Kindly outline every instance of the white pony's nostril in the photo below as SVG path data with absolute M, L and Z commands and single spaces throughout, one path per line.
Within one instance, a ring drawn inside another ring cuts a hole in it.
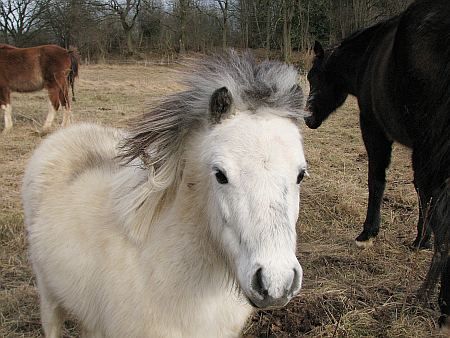
M 255 291 L 264 298 L 268 296 L 268 290 L 265 286 L 263 282 L 262 273 L 262 268 L 259 268 L 254 275 L 252 279 L 252 287 L 254 291 Z
M 300 272 L 297 270 L 299 269 L 293 268 L 294 274 L 291 286 L 289 291 L 288 294 L 291 298 L 294 295 L 299 288 L 300 286 Z
M 293 296 L 297 294 L 300 288 L 302 279 L 302 270 L 299 265 L 295 267 L 285 270 L 272 269 L 259 267 L 254 273 L 251 278 L 251 291 L 247 296 L 252 305 L 258 308 L 268 308 L 285 306 Z

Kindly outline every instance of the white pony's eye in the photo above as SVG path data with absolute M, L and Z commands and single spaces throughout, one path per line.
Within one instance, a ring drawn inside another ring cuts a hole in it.
M 295 183 L 299 184 L 300 184 L 300 183 L 303 179 L 306 173 L 306 170 L 305 169 L 301 169 L 297 177 L 297 182 Z
M 215 169 L 216 171 L 215 175 L 216 179 L 219 184 L 226 184 L 228 183 L 228 179 L 225 174 L 221 170 L 217 169 Z

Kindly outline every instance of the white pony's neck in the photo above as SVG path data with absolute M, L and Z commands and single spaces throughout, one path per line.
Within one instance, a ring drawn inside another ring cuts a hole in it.
M 170 192 L 167 190 L 158 190 L 153 187 L 149 181 L 148 172 L 139 165 L 132 165 L 124 167 L 117 173 L 112 190 L 112 197 L 113 209 L 127 237 L 135 244 L 140 246 L 147 240 L 150 228 L 156 221 L 157 217 L 160 213 L 165 201 L 165 197 Z
M 131 242 L 142 249 L 155 247 L 167 242 L 176 246 L 178 251 L 188 251 L 183 259 L 185 261 L 187 256 L 194 264 L 205 265 L 211 265 L 224 271 L 216 271 L 222 275 L 222 279 L 229 277 L 227 263 L 210 236 L 205 201 L 198 200 L 200 195 L 205 199 L 207 186 L 201 182 L 198 171 L 195 167 L 195 161 L 186 161 L 182 177 L 178 179 L 173 179 L 165 189 L 155 188 L 149 176 L 149 171 L 138 165 L 132 165 L 124 167 L 116 174 L 118 179 L 114 180 L 112 203 L 113 208 L 125 234 Z M 178 236 L 185 236 L 173 242 L 165 241 L 158 242 L 157 238 L 172 235 L 172 232 Z M 209 277 L 210 272 L 204 275 Z
M 227 262 L 210 236 L 204 201 L 200 201 L 198 196 L 207 196 L 204 192 L 197 189 L 207 189 L 203 179 L 200 183 L 197 171 L 192 164 L 186 164 L 181 182 L 174 183 L 163 191 L 152 191 L 147 170 L 136 167 L 125 167 L 119 172 L 113 191 L 114 209 L 127 236 L 138 248 L 142 266 L 145 266 L 148 273 L 147 278 L 156 279 L 149 283 L 154 288 L 162 287 L 156 294 L 161 294 L 161 299 L 151 299 L 173 321 L 181 321 L 175 325 L 179 327 L 212 326 L 207 330 L 218 330 L 230 326 L 230 322 L 236 322 L 237 333 L 244 324 L 241 319 L 246 318 L 252 310 L 246 301 L 240 298 L 240 292 L 236 287 Z M 174 290 L 181 292 L 178 296 L 167 297 L 167 293 Z M 230 336 L 229 332 L 217 331 L 217 335 Z M 192 326 L 188 321 L 195 323 L 199 318 L 203 318 L 201 322 Z M 209 324 L 205 318 L 212 319 Z
M 208 220 L 203 209 L 204 205 L 197 197 L 199 193 L 202 197 L 204 192 L 198 192 L 199 186 L 195 181 L 199 179 L 194 178 L 192 167 L 188 165 L 184 168 L 183 177 L 175 178 L 177 174 L 173 172 L 173 178 L 168 180 L 164 187 L 155 185 L 147 169 L 139 161 L 124 167 L 116 173 L 116 179 L 112 188 L 112 198 L 113 208 L 127 237 L 135 244 L 140 246 L 145 245 L 150 239 L 149 234 L 160 228 L 164 228 L 168 223 L 181 225 L 185 228 L 195 224 L 196 232 L 201 229 L 206 230 Z M 204 236 L 201 230 L 197 235 Z

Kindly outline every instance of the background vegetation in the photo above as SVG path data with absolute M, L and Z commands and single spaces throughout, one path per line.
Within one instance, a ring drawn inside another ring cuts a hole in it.
M 136 58 L 142 58 L 149 53 L 172 55 L 189 51 L 207 53 L 224 47 L 263 49 L 268 53 L 272 51 L 280 51 L 285 61 L 290 61 L 292 51 L 307 51 L 316 38 L 326 45 L 333 44 L 354 31 L 396 14 L 405 8 L 412 0 L 0 0 L 0 41 L 21 47 L 47 43 L 55 43 L 67 48 L 72 45 L 78 47 L 85 61 L 97 61 L 115 56 L 132 56 Z

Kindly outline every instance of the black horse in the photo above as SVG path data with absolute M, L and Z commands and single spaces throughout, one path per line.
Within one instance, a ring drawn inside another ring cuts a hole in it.
M 450 313 L 450 266 L 447 262 L 450 238 L 450 7 L 449 0 L 418 0 L 400 15 L 353 34 L 336 47 L 325 52 L 317 41 L 314 47 L 315 56 L 313 66 L 308 75 L 311 90 L 307 102 L 307 108 L 312 114 L 304 120 L 308 127 L 315 129 L 335 110 L 343 104 L 349 93 L 357 97 L 360 110 L 360 125 L 369 160 L 368 182 L 369 196 L 367 213 L 362 232 L 355 240 L 359 246 L 369 245 L 379 232 L 380 210 L 385 184 L 385 172 L 390 162 L 392 141 L 397 141 L 411 148 L 414 173 L 414 182 L 419 198 L 419 217 L 417 237 L 413 244 L 417 248 L 427 246 L 432 230 L 434 235 L 434 256 L 425 282 L 421 289 L 421 295 L 429 294 L 441 274 L 441 285 L 439 301 L 441 310 L 440 324 L 450 326 L 447 317 Z

